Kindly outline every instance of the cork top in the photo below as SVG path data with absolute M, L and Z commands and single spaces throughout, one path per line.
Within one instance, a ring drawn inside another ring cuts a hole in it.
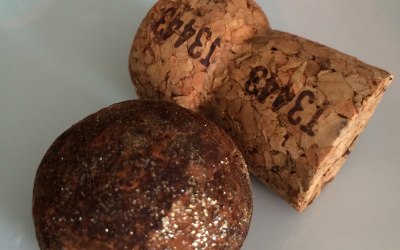
M 232 65 L 231 57 L 248 46 L 246 40 L 256 35 L 265 34 L 270 28 L 266 17 L 258 5 L 252 0 L 227 0 L 219 1 L 198 0 L 194 1 L 186 0 L 161 0 L 151 9 L 139 28 L 133 44 L 129 61 L 132 79 L 138 87 L 138 96 L 147 99 L 155 98 L 145 89 L 157 88 L 158 99 L 163 99 L 167 96 L 172 96 L 177 103 L 188 108 L 196 108 L 206 97 L 208 91 L 222 84 L 223 80 L 228 74 Z

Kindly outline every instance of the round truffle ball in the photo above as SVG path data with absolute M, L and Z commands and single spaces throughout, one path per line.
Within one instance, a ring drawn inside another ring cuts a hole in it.
M 37 171 L 33 193 L 33 215 L 37 239 L 41 249 L 239 249 L 247 234 L 252 212 L 252 198 L 248 171 L 242 156 L 230 138 L 217 126 L 197 114 L 169 102 L 135 101 L 126 101 L 103 109 L 79 122 L 65 132 L 54 142 L 45 155 Z
M 247 40 L 255 36 L 266 34 L 270 29 L 266 16 L 254 0 L 220 0 L 216 1 L 202 0 L 159 0 L 149 12 L 140 26 L 133 43 L 129 61 L 132 80 L 137 89 L 138 95 L 142 98 L 150 99 L 173 100 L 184 107 L 193 109 L 198 107 L 207 97 L 208 93 L 220 85 L 230 72 L 230 68 L 247 56 L 247 52 L 251 45 Z

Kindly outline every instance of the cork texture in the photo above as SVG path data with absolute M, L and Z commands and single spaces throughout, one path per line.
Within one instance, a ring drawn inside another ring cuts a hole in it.
M 170 52 L 171 58 L 163 63 L 146 59 L 146 54 L 138 55 L 136 51 L 146 51 L 146 47 L 138 43 L 138 37 L 144 36 L 141 29 L 134 42 L 130 62 L 131 76 L 141 98 L 171 100 L 187 108 L 201 112 L 224 129 L 232 136 L 244 155 L 251 172 L 287 201 L 298 211 L 303 211 L 335 176 L 351 151 L 357 137 L 363 129 L 393 77 L 390 73 L 362 62 L 355 58 L 325 46 L 294 35 L 270 29 L 266 26 L 267 32 L 252 32 L 252 37 L 242 36 L 237 46 L 230 44 L 229 48 L 237 48 L 233 54 L 231 49 L 225 54 L 221 48 L 215 61 L 211 59 L 209 67 L 199 71 L 185 70 L 186 63 L 194 61 L 187 56 L 187 47 L 181 61 L 177 63 L 175 55 L 179 53 L 179 49 Z M 163 77 L 175 71 L 178 66 L 179 77 Z M 148 40 L 155 39 L 154 34 L 149 31 L 146 35 Z M 209 76 L 197 78 L 197 74 L 204 74 Z M 149 78 L 149 72 L 153 72 L 154 78 Z M 135 59 L 142 56 L 142 61 Z
M 248 44 L 244 41 L 256 35 L 264 34 L 270 29 L 267 19 L 257 4 L 251 0 L 224 0 L 220 1 L 198 0 L 194 1 L 186 0 L 161 0 L 151 9 L 139 28 L 134 41 L 129 59 L 132 79 L 137 87 L 138 95 L 143 99 L 153 99 L 155 92 L 158 99 L 172 99 L 183 107 L 194 108 L 204 101 L 208 92 L 222 84 L 222 80 L 228 75 L 229 66 L 232 62 L 231 57 L 240 51 L 245 51 Z
M 392 78 L 390 74 L 330 48 L 284 32 L 272 31 L 268 35 L 251 39 L 252 49 L 235 60 L 235 68 L 223 84 L 212 92 L 208 101 L 202 104 L 200 109 L 215 122 L 226 129 L 236 142 L 246 158 L 251 172 L 285 199 L 298 211 L 304 210 L 320 192 L 324 186 L 332 180 L 351 151 L 355 140 L 364 127 L 389 84 Z

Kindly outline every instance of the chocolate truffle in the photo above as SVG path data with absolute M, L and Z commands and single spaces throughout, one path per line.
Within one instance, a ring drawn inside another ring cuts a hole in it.
M 41 249 L 239 249 L 247 234 L 252 212 L 252 198 L 248 171 L 242 156 L 230 138 L 218 127 L 201 116 L 170 102 L 126 101 L 103 109 L 79 122 L 66 131 L 54 142 L 45 155 L 37 171 L 33 193 L 33 216 L 37 239 Z

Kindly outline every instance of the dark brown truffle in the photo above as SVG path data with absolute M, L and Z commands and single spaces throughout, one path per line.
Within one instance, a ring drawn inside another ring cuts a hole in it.
M 232 141 L 224 132 L 215 125 L 198 115 L 169 102 L 135 101 L 126 101 L 106 108 L 86 118 L 63 133 L 53 144 L 44 157 L 37 172 L 33 193 L 33 215 L 37 238 L 41 249 L 239 249 L 247 234 L 252 211 L 252 202 L 249 178 L 244 160 Z

